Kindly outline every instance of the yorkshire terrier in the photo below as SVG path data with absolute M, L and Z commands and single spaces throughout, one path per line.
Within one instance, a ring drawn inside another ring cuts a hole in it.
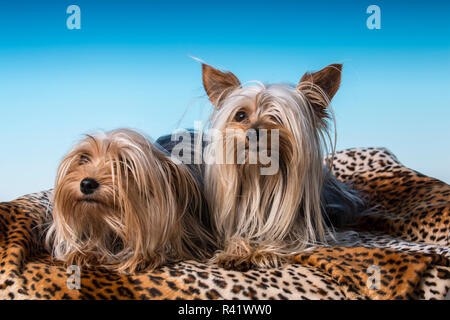
M 194 172 L 186 168 L 183 164 L 177 163 L 140 133 L 129 129 L 119 129 L 110 132 L 90 135 L 76 145 L 62 161 L 58 169 L 54 194 L 53 220 L 46 238 L 47 245 L 57 259 L 63 260 L 68 264 L 87 265 L 97 265 L 125 273 L 154 269 L 168 263 L 183 259 L 205 259 L 214 249 L 214 240 L 209 233 L 208 218 L 205 201 L 200 183 Z
M 291 256 L 315 244 L 325 244 L 333 235 L 334 227 L 338 227 L 348 222 L 362 209 L 363 203 L 357 192 L 337 180 L 331 173 L 330 163 L 324 164 L 323 155 L 328 146 L 334 153 L 334 146 L 329 121 L 334 119 L 328 105 L 340 86 L 342 64 L 332 64 L 317 72 L 304 74 L 297 86 L 260 84 L 243 86 L 232 72 L 222 72 L 203 63 L 202 68 L 204 88 L 214 108 L 209 121 L 209 127 L 222 135 L 220 143 L 209 143 L 204 150 L 204 177 L 205 191 L 221 250 L 212 258 L 221 266 L 228 269 L 244 270 L 254 267 L 278 267 L 288 262 Z M 244 145 L 244 156 L 234 153 L 235 163 L 219 163 L 211 160 L 217 153 L 228 153 L 224 146 L 230 142 Z M 261 152 L 265 147 L 278 163 L 277 171 L 264 175 L 262 169 L 267 168 L 267 163 L 260 162 Z M 256 148 L 250 144 L 249 131 L 256 132 Z M 257 162 L 250 163 L 249 158 L 256 153 Z M 241 156 L 244 161 L 235 161 Z M 276 134 L 275 142 L 270 138 Z

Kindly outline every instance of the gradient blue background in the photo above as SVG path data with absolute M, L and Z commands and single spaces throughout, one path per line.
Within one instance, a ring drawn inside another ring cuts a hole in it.
M 337 119 L 338 149 L 359 146 L 383 146 L 392 150 L 404 164 L 425 174 L 450 182 L 450 132 L 449 128 L 450 108 L 450 5 L 448 1 L 244 1 L 80 1 L 14 1 L 0 1 L 0 201 L 52 187 L 57 165 L 63 156 L 83 133 L 120 127 L 135 127 L 155 138 L 178 127 L 192 127 L 194 120 L 205 119 L 210 107 L 202 89 L 199 63 L 188 57 L 198 57 L 215 66 L 233 71 L 242 81 L 257 80 L 268 82 L 297 82 L 305 71 L 319 69 L 331 63 L 344 62 L 342 85 L 333 102 Z M 66 7 L 75 3 L 81 7 L 81 30 L 68 30 L 66 26 Z M 381 30 L 369 30 L 366 26 L 366 7 L 376 3 L 381 9 Z

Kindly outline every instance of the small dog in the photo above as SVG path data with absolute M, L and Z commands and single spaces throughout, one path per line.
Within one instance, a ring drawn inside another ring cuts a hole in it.
M 208 218 L 204 196 L 198 180 L 184 165 L 175 163 L 144 136 L 136 131 L 125 129 L 119 129 L 110 132 L 90 135 L 76 145 L 62 161 L 58 169 L 55 186 L 53 220 L 46 238 L 47 247 L 52 250 L 55 257 L 70 264 L 98 265 L 126 273 L 149 269 L 154 269 L 164 264 L 183 259 L 205 259 L 214 249 L 214 241 L 209 233 Z
M 210 143 L 205 148 L 204 155 L 206 164 L 204 170 L 205 193 L 209 202 L 211 215 L 218 233 L 218 240 L 222 249 L 213 259 L 221 266 L 228 269 L 246 270 L 252 267 L 277 267 L 286 263 L 291 255 L 299 252 L 311 245 L 323 243 L 332 235 L 332 227 L 340 225 L 359 211 L 363 203 L 357 193 L 336 179 L 331 173 L 328 166 L 322 165 L 325 146 L 334 146 L 329 130 L 328 120 L 330 116 L 328 105 L 340 86 L 342 64 L 333 64 L 315 73 L 306 73 L 295 88 L 285 85 L 267 85 L 260 84 L 243 87 L 232 72 L 222 72 L 203 63 L 202 68 L 204 88 L 214 108 L 210 121 L 210 128 L 220 132 L 225 136 L 231 129 L 233 134 L 222 139 L 223 143 Z M 226 148 L 224 144 L 232 141 L 245 145 L 245 163 L 218 163 L 209 159 Z M 263 175 L 260 169 L 266 166 L 262 163 L 248 163 L 249 155 L 267 147 L 269 155 L 277 146 L 278 169 L 275 174 Z M 258 147 L 252 148 L 249 144 L 248 130 L 256 130 Z M 277 132 L 278 141 L 276 146 L 270 141 L 270 132 Z M 269 132 L 263 142 L 258 132 L 262 130 Z

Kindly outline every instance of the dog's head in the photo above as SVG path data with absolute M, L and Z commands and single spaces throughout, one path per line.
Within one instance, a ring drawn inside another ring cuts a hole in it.
M 58 169 L 55 186 L 55 201 L 56 213 L 63 215 L 67 218 L 67 222 L 86 223 L 87 229 L 97 227 L 107 228 L 99 222 L 107 219 L 109 224 L 117 226 L 112 220 L 118 219 L 127 214 L 135 216 L 139 213 L 140 206 L 151 201 L 159 185 L 154 183 L 150 176 L 159 172 L 152 166 L 155 156 L 152 145 L 143 136 L 132 130 L 123 129 L 94 135 L 89 135 L 75 146 L 62 161 Z
M 196 207 L 200 192 L 186 169 L 178 167 L 162 152 L 150 143 L 146 137 L 135 131 L 127 129 L 120 129 L 105 133 L 90 135 L 76 145 L 62 161 L 57 172 L 54 201 L 54 222 L 47 239 L 51 242 L 56 256 L 70 263 L 76 263 L 113 265 L 121 271 L 132 271 L 146 267 L 155 267 L 170 259 L 165 250 L 181 251 L 183 228 L 180 224 L 180 216 Z M 190 194 L 194 200 L 188 202 L 185 194 Z
M 260 83 L 243 87 L 237 77 L 232 72 L 222 72 L 210 66 L 203 64 L 202 69 L 204 87 L 215 110 L 211 118 L 211 128 L 221 131 L 227 142 L 245 144 L 247 151 L 258 150 L 266 148 L 269 153 L 273 147 L 278 147 L 281 165 L 293 162 L 299 164 L 305 162 L 303 166 L 308 166 L 308 154 L 315 154 L 321 147 L 323 134 L 327 132 L 328 107 L 331 99 L 339 88 L 342 65 L 334 64 L 314 73 L 306 73 L 296 87 L 285 85 L 265 85 Z M 276 137 L 272 138 L 275 133 Z

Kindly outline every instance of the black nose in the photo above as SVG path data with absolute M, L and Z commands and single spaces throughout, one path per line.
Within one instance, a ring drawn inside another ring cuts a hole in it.
M 82 193 L 86 195 L 91 194 L 99 187 L 99 185 L 97 181 L 91 178 L 86 178 L 82 180 L 80 184 L 80 189 Z

